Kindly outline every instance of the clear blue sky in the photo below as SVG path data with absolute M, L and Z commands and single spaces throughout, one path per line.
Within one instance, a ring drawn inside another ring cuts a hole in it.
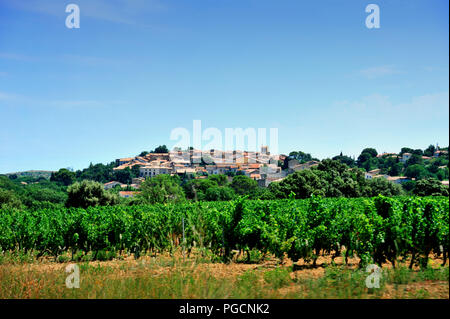
M 380 151 L 397 152 L 402 147 L 425 148 L 432 142 L 447 147 L 449 134 L 449 31 L 448 0 L 355 1 L 351 0 L 318 1 L 276 0 L 144 0 L 131 1 L 95 0 L 30 0 L 26 1 L 0 0 L 0 173 L 34 169 L 56 170 L 63 167 L 84 168 L 91 163 L 105 163 L 165 144 L 171 148 L 170 131 L 178 126 L 192 130 L 192 120 L 201 120 L 203 128 L 216 127 L 222 131 L 228 127 L 278 128 L 280 153 L 287 153 L 293 150 L 305 151 L 320 159 L 341 153 L 357 156 L 364 147 L 373 147 Z M 65 28 L 65 6 L 70 3 L 78 4 L 81 11 L 80 29 Z M 379 4 L 381 29 L 367 29 L 365 7 L 371 3 Z

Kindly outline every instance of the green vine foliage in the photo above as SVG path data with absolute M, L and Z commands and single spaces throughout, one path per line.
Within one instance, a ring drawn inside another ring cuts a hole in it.
M 131 206 L 110 206 L 82 208 L 43 209 L 38 211 L 10 209 L 0 210 L 0 251 L 36 251 L 38 255 L 49 254 L 56 257 L 63 252 L 71 250 L 72 254 L 79 251 L 96 253 L 103 250 L 134 253 L 136 257 L 143 253 L 173 252 L 175 247 L 180 244 L 188 254 L 195 247 L 227 261 L 231 260 L 233 250 L 251 251 L 256 249 L 264 254 L 272 254 L 281 259 L 287 256 L 295 262 L 301 259 L 315 262 L 320 255 L 338 256 L 343 254 L 347 257 L 355 255 L 359 257 L 362 265 L 375 262 L 380 264 L 387 261 L 395 264 L 401 258 L 412 256 L 411 267 L 415 264 L 426 267 L 429 254 L 448 256 L 449 244 L 449 201 L 447 197 L 388 197 L 380 196 L 372 198 L 323 198 L 316 196 L 306 199 L 295 199 L 295 194 L 287 199 L 279 200 L 248 200 L 245 196 L 229 202 L 201 202 Z

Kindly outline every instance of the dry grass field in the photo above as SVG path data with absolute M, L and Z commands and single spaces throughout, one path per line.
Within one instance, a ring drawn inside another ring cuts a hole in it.
M 404 299 L 408 298 L 449 299 L 449 272 L 448 263 L 442 267 L 442 259 L 431 259 L 428 269 L 407 269 L 407 263 L 401 263 L 394 270 L 390 264 L 383 265 L 380 288 L 366 288 L 365 280 L 369 274 L 363 269 L 358 269 L 356 258 L 350 259 L 347 266 L 339 256 L 332 262 L 330 258 L 324 257 L 318 258 L 317 267 L 300 262 L 294 267 L 288 259 L 281 263 L 275 259 L 268 258 L 260 263 L 244 263 L 240 259 L 228 264 L 214 262 L 205 257 L 195 254 L 189 258 L 183 258 L 180 252 L 174 255 L 142 256 L 138 259 L 125 255 L 109 261 L 86 261 L 77 263 L 80 270 L 80 288 L 67 289 L 65 282 L 68 275 L 65 270 L 69 262 L 57 262 L 44 258 L 37 259 L 18 258 L 13 255 L 3 256 L 0 266 L 0 298 L 8 299 L 13 298 L 48 298 L 53 299 L 66 298 L 99 299 L 106 298 L 135 299 L 148 298 L 152 299 L 207 298 L 286 298 L 343 299 L 364 298 Z

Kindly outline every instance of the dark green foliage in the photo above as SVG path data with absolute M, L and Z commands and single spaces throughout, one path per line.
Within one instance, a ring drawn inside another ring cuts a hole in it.
M 139 198 L 145 203 L 152 204 L 159 203 L 180 202 L 185 200 L 185 195 L 183 190 L 180 184 L 180 178 L 177 176 L 172 176 L 165 174 L 161 174 L 152 178 L 148 178 L 141 184 Z
M 331 159 L 339 162 L 343 164 L 345 164 L 350 167 L 352 167 L 356 166 L 356 161 L 350 157 L 345 155 L 342 155 L 342 152 L 341 155 L 336 156 Z
M 447 180 L 449 175 L 448 170 L 448 153 L 441 153 L 439 157 L 434 156 L 436 149 L 432 144 L 426 150 L 407 148 L 409 147 L 403 147 L 398 155 L 390 154 L 376 156 L 376 150 L 369 148 L 364 149 L 358 158 L 356 163 L 358 167 L 362 168 L 367 171 L 376 169 L 380 169 L 382 174 L 387 174 L 391 176 L 405 176 L 419 180 L 419 179 L 430 178 L 436 178 L 440 180 Z M 403 154 L 410 153 L 411 155 L 407 162 L 403 163 L 401 160 Z M 343 162 L 341 155 L 333 158 L 334 159 Z M 447 148 L 440 148 L 441 151 L 447 151 Z M 427 156 L 431 158 L 423 158 L 423 156 Z
M 415 260 L 425 268 L 428 253 L 448 256 L 449 242 L 449 202 L 447 197 L 384 197 L 348 199 L 344 198 L 322 198 L 314 196 L 304 200 L 292 200 L 254 201 L 243 198 L 230 202 L 214 202 L 146 205 L 128 207 L 122 206 L 106 206 L 102 207 L 42 209 L 38 211 L 7 209 L 0 209 L 0 251 L 10 250 L 48 252 L 56 256 L 65 250 L 93 252 L 93 258 L 107 259 L 115 253 L 106 256 L 105 252 L 116 252 L 124 250 L 138 254 L 147 251 L 161 252 L 174 250 L 173 236 L 180 236 L 183 232 L 183 219 L 185 227 L 185 248 L 189 251 L 195 245 L 208 250 L 213 254 L 229 261 L 233 248 L 250 252 L 255 250 L 282 258 L 285 254 L 294 261 L 302 259 L 308 262 L 316 260 L 319 255 L 337 255 L 342 252 L 341 245 L 345 246 L 345 256 L 356 255 L 361 258 L 361 265 L 371 262 L 380 263 L 387 260 L 395 264 L 397 259 L 413 254 Z
M 307 198 L 314 194 L 315 195 L 320 195 L 325 196 L 326 189 L 325 185 L 325 181 L 322 180 L 315 171 L 311 170 L 302 170 L 290 175 L 279 183 L 271 183 L 268 188 L 273 192 L 276 198 L 287 198 L 291 193 L 295 193 L 295 198 Z
M 378 153 L 374 148 L 366 148 L 360 153 L 362 154 L 366 153 L 370 155 L 372 157 L 377 157 Z
M 316 168 L 298 171 L 288 176 L 280 182 L 274 182 L 269 185 L 269 189 L 273 194 L 275 198 L 287 198 L 291 193 L 295 193 L 295 198 L 307 198 L 313 195 L 318 195 L 328 197 L 340 197 L 338 196 L 353 197 L 366 196 L 371 192 L 362 172 L 356 168 L 350 169 L 344 164 L 337 161 L 326 159 L 321 162 Z
M 420 196 L 449 196 L 449 187 L 445 185 L 442 184 L 439 180 L 433 179 L 424 179 L 417 182 L 413 191 L 414 194 Z
M 133 176 L 132 169 L 131 171 L 128 167 L 122 170 L 116 170 L 114 173 L 115 178 L 114 179 L 119 182 L 125 184 L 131 184 Z
M 410 180 L 412 181 L 407 181 L 401 184 L 403 189 L 404 189 L 409 195 L 411 191 L 415 188 L 416 182 L 417 181 Z
M 251 194 L 256 191 L 258 187 L 258 183 L 254 180 L 244 175 L 238 175 L 233 178 L 233 179 L 230 186 L 234 190 L 236 194 L 241 195 Z
M 436 149 L 437 148 L 433 145 L 429 145 L 427 149 L 423 152 L 423 155 L 426 156 L 430 157 L 433 156 Z
M 91 163 L 88 168 L 76 172 L 76 176 L 78 181 L 85 180 L 91 180 L 103 183 L 109 182 L 114 180 L 115 176 L 113 168 L 115 167 L 115 163 L 113 161 L 111 164 L 105 165 L 101 163 L 95 164 L 95 165 Z
M 226 175 L 220 174 L 216 174 L 218 175 L 212 175 L 207 178 L 210 179 L 210 180 L 216 182 L 218 186 L 226 186 L 228 183 L 228 179 Z
M 405 176 L 410 177 L 408 178 L 421 179 L 425 178 L 430 175 L 429 174 L 425 168 L 425 167 L 419 164 L 415 164 L 408 166 L 405 171 Z
M 205 195 L 205 200 L 210 201 L 226 201 L 231 200 L 235 197 L 235 193 L 233 189 L 230 187 L 213 187 L 208 189 L 207 188 Z
M 403 155 L 405 153 L 413 153 L 414 151 L 412 148 L 405 147 L 401 148 L 401 150 L 400 155 Z
M 140 176 L 140 165 L 134 165 L 133 167 L 132 165 L 131 172 L 131 176 L 132 178 L 136 178 Z
M 166 145 L 161 145 L 156 148 L 155 149 L 153 152 L 154 153 L 168 153 L 169 151 Z
M 378 154 L 376 150 L 372 148 L 365 148 L 361 153 L 358 158 L 356 163 L 358 167 L 363 168 L 367 171 L 369 171 L 373 169 L 376 169 L 379 165 L 379 160 L 377 157 Z
M 191 179 L 186 182 L 183 186 L 186 196 L 189 199 L 200 201 L 204 200 L 209 201 L 217 201 L 230 200 L 235 197 L 235 193 L 234 189 L 229 186 L 228 179 L 227 175 L 211 175 L 206 178 L 200 179 Z
M 385 166 L 387 170 L 387 173 L 391 176 L 400 176 L 402 172 L 403 168 L 403 164 L 399 162 L 397 162 L 389 166 L 389 162 L 388 165 Z
M 118 203 L 118 197 L 111 193 L 105 191 L 102 184 L 94 181 L 83 180 L 82 182 L 77 182 L 70 186 L 67 190 L 68 196 L 66 204 L 67 207 L 78 207 L 85 208 L 93 206 L 101 206 L 114 205 Z
M 303 151 L 294 151 L 290 153 L 289 154 L 290 159 L 295 159 L 299 161 L 299 163 L 305 163 L 309 161 L 313 160 L 311 154 L 302 152 Z
M 403 190 L 402 186 L 398 184 L 395 184 L 383 178 L 373 178 L 375 179 L 368 180 L 367 183 L 369 192 L 368 196 L 376 196 L 380 195 L 387 196 L 395 196 L 402 195 L 404 191 Z
M 7 176 L 1 175 L 0 176 L 0 189 L 8 190 L 12 191 L 17 194 L 18 193 L 19 193 L 22 191 L 23 187 L 21 184 L 16 182 L 16 180 L 13 181 L 8 178 Z
M 22 204 L 21 202 L 12 191 L 0 188 L 0 209 L 13 208 L 21 208 Z
M 30 209 L 36 209 L 46 207 L 53 207 L 56 205 L 63 205 L 65 202 L 67 197 L 66 192 L 66 187 L 58 182 L 51 182 L 44 178 L 21 177 L 13 180 L 11 180 L 4 176 L 0 176 L 0 190 L 3 195 L 4 200 L 0 200 L 4 204 L 6 204 L 10 207 L 18 208 L 24 206 L 23 205 Z M 29 182 L 24 182 L 25 179 Z
M 72 172 L 64 168 L 62 170 L 61 168 L 58 172 L 54 172 L 51 174 L 50 181 L 57 182 L 67 186 L 71 185 L 75 180 L 75 173 Z
M 419 165 L 423 164 L 423 162 L 422 155 L 414 154 L 412 154 L 408 161 L 406 163 L 406 167 L 408 167 L 412 165 L 419 164 Z
M 42 207 L 43 203 L 58 204 L 63 204 L 67 201 L 67 196 L 65 187 L 61 187 L 52 183 L 48 181 L 45 181 L 40 183 L 27 185 L 24 191 L 24 196 L 22 199 L 22 201 L 26 206 L 31 208 L 36 207 Z
M 307 198 L 312 195 L 319 195 L 327 197 L 356 197 L 373 196 L 379 194 L 390 196 L 401 194 L 399 187 L 381 179 L 365 180 L 363 172 L 377 168 L 381 170 L 379 174 L 394 176 L 406 176 L 415 180 L 400 184 L 407 194 L 445 194 L 445 187 L 437 183 L 431 188 L 427 183 L 421 184 L 419 189 L 415 190 L 417 182 L 424 179 L 449 180 L 448 153 L 442 152 L 438 157 L 433 155 L 437 148 L 431 145 L 425 150 L 402 148 L 400 155 L 406 152 L 413 154 L 407 163 L 403 163 L 400 156 L 389 154 L 377 157 L 377 151 L 372 148 L 365 148 L 356 161 L 342 153 L 331 160 L 324 160 L 315 168 L 291 174 L 281 182 L 270 183 L 269 188 L 258 187 L 257 182 L 245 176 L 243 171 L 226 175 L 212 175 L 204 179 L 197 179 L 191 175 L 184 175 L 181 180 L 176 178 L 176 184 L 182 187 L 187 199 L 199 201 L 216 201 L 231 200 L 240 195 L 247 195 L 251 199 L 266 199 L 287 198 L 292 194 L 297 198 Z M 67 186 L 75 181 L 92 180 L 102 183 L 113 181 L 130 184 L 132 179 L 139 176 L 139 165 L 121 170 L 113 170 L 115 163 L 105 164 L 90 164 L 88 168 L 73 173 L 67 169 L 61 169 L 56 172 L 37 171 L 21 172 L 0 177 L 0 188 L 2 192 L 2 205 L 18 208 L 24 206 L 32 210 L 56 207 L 65 203 L 67 199 Z M 160 185 L 154 185 L 154 195 L 120 201 L 123 205 L 159 202 L 163 198 L 172 198 L 168 194 L 160 196 L 158 189 L 162 189 L 162 195 L 168 190 L 174 190 L 173 185 L 167 188 Z M 314 159 L 310 154 L 299 151 L 290 153 L 283 164 L 284 168 L 291 159 L 303 163 Z M 169 150 L 163 145 L 154 150 L 161 152 Z M 421 154 L 434 157 L 423 159 Z M 438 148 L 442 151 L 448 151 L 448 148 Z M 184 196 L 174 196 L 177 200 Z M 122 189 L 115 189 L 116 194 Z

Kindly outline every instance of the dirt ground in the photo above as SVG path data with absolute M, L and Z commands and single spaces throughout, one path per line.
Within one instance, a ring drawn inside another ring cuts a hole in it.
M 97 267 L 105 267 L 118 269 L 122 268 L 128 270 L 136 270 L 146 265 L 154 265 L 158 267 L 152 267 L 157 269 L 162 273 L 175 270 L 182 265 L 209 272 L 216 276 L 223 277 L 235 276 L 244 273 L 249 270 L 269 270 L 277 267 L 281 265 L 285 267 L 292 267 L 293 263 L 290 259 L 286 258 L 280 263 L 279 259 L 271 258 L 260 263 L 231 262 L 227 264 L 219 263 L 196 262 L 193 258 L 183 258 L 181 253 L 177 253 L 172 256 L 166 254 L 155 257 L 145 256 L 136 259 L 131 255 L 124 254 L 122 259 L 117 259 L 106 261 L 97 261 L 81 262 L 90 266 Z M 304 277 L 311 278 L 317 278 L 323 276 L 325 271 L 325 266 L 331 265 L 332 261 L 331 256 L 320 256 L 317 260 L 317 264 L 314 268 L 311 261 L 308 263 L 302 260 L 298 261 L 294 270 L 291 274 L 292 278 Z M 0 265 L 0 267 L 4 267 L 43 272 L 57 272 L 74 262 L 58 263 L 50 259 L 41 258 L 38 262 L 34 263 L 18 264 L 8 264 Z M 347 269 L 358 269 L 359 258 L 348 258 Z M 444 261 L 440 258 L 430 257 L 430 265 L 437 268 Z M 345 266 L 344 257 L 336 257 L 334 260 L 335 265 L 340 266 Z M 392 268 L 392 263 L 386 263 L 382 265 L 383 270 Z M 416 265 L 413 269 L 417 270 L 419 269 Z M 446 266 L 450 263 L 447 261 Z

